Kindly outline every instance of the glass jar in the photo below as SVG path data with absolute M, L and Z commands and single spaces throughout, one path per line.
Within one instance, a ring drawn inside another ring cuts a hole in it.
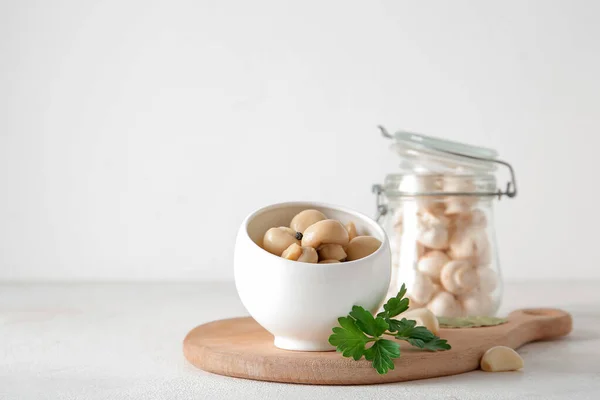
M 384 185 L 374 185 L 373 189 L 377 196 L 378 220 L 389 236 L 392 252 L 392 280 L 387 297 L 396 295 L 401 285 L 406 284 L 411 308 L 428 307 L 436 316 L 493 316 L 499 308 L 502 294 L 502 283 L 493 220 L 493 200 L 502 196 L 515 197 L 516 185 L 512 168 L 509 164 L 497 159 L 497 152 L 493 150 L 402 131 L 391 135 L 381 128 L 385 137 L 393 140 L 391 147 L 400 157 L 400 171 L 385 177 Z M 497 188 L 495 173 L 498 165 L 506 166 L 512 176 L 504 192 Z

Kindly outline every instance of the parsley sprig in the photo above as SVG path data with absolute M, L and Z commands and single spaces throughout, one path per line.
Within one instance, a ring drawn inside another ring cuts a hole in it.
M 364 356 L 366 360 L 370 361 L 379 374 L 385 374 L 390 370 L 394 369 L 393 359 L 400 357 L 400 344 L 396 341 L 383 338 L 384 335 L 393 337 L 398 340 L 406 341 L 417 348 L 430 351 L 439 351 L 448 350 L 452 347 L 445 340 L 439 338 L 426 328 L 422 326 L 416 326 L 416 321 L 403 318 L 399 320 L 394 318 L 408 309 L 409 299 L 404 297 L 407 291 L 404 284 L 398 294 L 387 301 L 383 306 L 384 310 L 374 317 L 371 313 L 360 306 L 353 306 L 349 315 L 338 319 L 339 325 L 332 329 L 333 333 L 329 338 L 329 343 L 334 346 L 343 356 L 359 360 Z

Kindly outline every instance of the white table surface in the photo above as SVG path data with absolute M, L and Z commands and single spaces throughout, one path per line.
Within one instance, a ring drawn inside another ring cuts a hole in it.
M 398 399 L 402 398 L 481 399 L 600 399 L 600 293 L 597 282 L 506 284 L 503 313 L 516 308 L 539 306 L 559 307 L 571 312 L 574 318 L 574 330 L 568 338 L 551 342 L 539 342 L 524 346 L 519 351 L 525 361 L 525 369 L 519 372 L 501 373 L 473 372 L 455 376 L 393 384 L 346 387 L 295 385 L 252 381 L 215 375 L 198 370 L 186 362 L 182 354 L 182 339 L 191 328 L 207 321 L 246 314 L 231 283 L 161 284 L 0 284 L 0 399 L 262 399 Z

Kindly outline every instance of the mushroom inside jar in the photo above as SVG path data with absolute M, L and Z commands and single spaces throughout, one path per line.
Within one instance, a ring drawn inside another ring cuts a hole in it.
M 492 241 L 489 231 L 488 217 L 483 206 L 473 201 L 452 203 L 450 195 L 446 200 L 424 206 L 405 203 L 404 207 L 394 210 L 392 223 L 395 231 L 391 236 L 393 245 L 397 254 L 411 246 L 415 246 L 403 253 L 407 255 L 403 265 L 414 265 L 414 278 L 408 288 L 408 294 L 411 299 L 411 306 L 428 308 L 438 316 L 482 316 L 493 315 L 498 304 L 496 291 L 499 286 L 499 277 L 494 264 Z M 465 208 L 458 211 L 452 207 L 460 206 Z M 401 268 L 400 261 L 395 268 Z

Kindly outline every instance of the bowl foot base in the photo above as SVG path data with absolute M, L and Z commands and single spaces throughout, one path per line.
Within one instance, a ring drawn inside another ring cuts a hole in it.
M 298 340 L 293 338 L 277 336 L 274 340 L 275 347 L 286 350 L 299 351 L 311 351 L 315 352 L 322 351 L 334 351 L 335 349 L 332 345 L 325 341 Z

